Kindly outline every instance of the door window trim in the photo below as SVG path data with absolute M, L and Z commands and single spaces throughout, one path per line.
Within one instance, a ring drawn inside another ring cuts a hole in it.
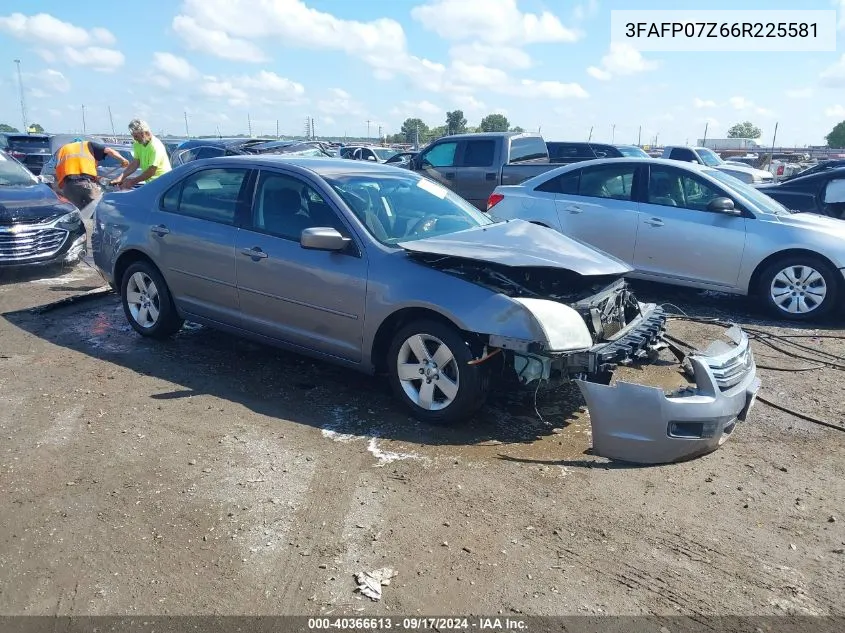
M 611 200 L 619 202 L 627 202 L 636 203 L 640 202 L 640 198 L 643 194 L 642 187 L 642 170 L 643 166 L 635 163 L 624 161 L 620 159 L 614 159 L 614 163 L 607 163 L 600 165 L 594 165 L 580 168 L 579 181 L 579 190 L 578 194 L 557 194 L 560 195 L 576 195 L 582 198 L 587 198 L 593 200 Z M 632 179 L 629 199 L 624 199 L 586 195 L 581 193 L 581 186 L 585 173 L 592 171 L 599 171 L 616 167 L 623 168 L 632 168 Z
M 166 189 L 159 197 L 157 207 L 158 211 L 181 217 L 210 222 L 224 226 L 231 226 L 237 228 L 242 210 L 248 203 L 249 190 L 252 184 L 250 180 L 256 170 L 250 167 L 245 167 L 229 165 L 205 167 L 194 170 Z M 232 222 L 224 222 L 214 219 L 180 212 L 185 182 L 204 172 L 221 170 L 233 170 L 245 172 L 236 201 Z M 175 189 L 179 189 L 176 205 L 176 211 L 164 208 L 164 201 L 168 193 Z

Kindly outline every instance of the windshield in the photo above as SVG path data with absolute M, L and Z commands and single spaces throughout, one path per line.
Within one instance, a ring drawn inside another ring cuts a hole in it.
M 717 155 L 712 151 L 708 149 L 697 149 L 696 151 L 700 159 L 704 165 L 708 166 L 713 167 L 721 165 L 724 161 Z
M 713 178 L 721 182 L 725 187 L 738 193 L 753 203 L 760 211 L 775 214 L 790 214 L 791 212 L 785 207 L 770 197 L 751 186 L 730 175 L 717 170 L 706 170 L 706 173 Z
M 395 150 L 384 148 L 385 149 L 378 148 L 374 148 L 372 151 L 376 154 L 379 160 L 385 161 L 400 153 Z
M 448 234 L 471 228 L 494 223 L 492 219 L 441 185 L 420 176 L 384 174 L 374 175 L 357 174 L 324 178 L 366 227 L 372 236 L 383 244 L 394 245 L 398 242 L 407 241 Z
M 16 136 L 7 137 L 9 149 L 26 152 L 50 149 L 50 142 L 48 137 Z
M 617 148 L 622 155 L 626 157 L 630 157 L 649 158 L 649 155 L 643 150 L 638 147 L 628 146 L 618 146 Z
M 0 152 L 0 186 L 29 186 L 37 184 L 38 180 L 24 167 L 17 162 Z

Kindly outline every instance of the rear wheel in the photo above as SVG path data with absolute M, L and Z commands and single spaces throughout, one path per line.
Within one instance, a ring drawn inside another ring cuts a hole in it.
M 166 283 L 157 268 L 147 261 L 139 261 L 130 265 L 124 273 L 121 283 L 121 297 L 125 314 L 131 326 L 140 334 L 147 337 L 161 339 L 169 337 L 180 329 L 183 323 L 176 310 Z
M 395 335 L 388 352 L 388 366 L 391 385 L 396 396 L 416 419 L 433 424 L 453 424 L 467 419 L 483 406 L 489 389 L 489 376 L 486 368 L 467 364 L 473 359 L 472 350 L 456 328 L 435 321 L 419 320 L 401 328 Z
M 778 317 L 795 321 L 805 321 L 824 317 L 835 308 L 840 289 L 839 273 L 823 260 L 809 255 L 792 255 L 776 261 L 767 267 L 761 275 L 759 293 L 769 312 Z

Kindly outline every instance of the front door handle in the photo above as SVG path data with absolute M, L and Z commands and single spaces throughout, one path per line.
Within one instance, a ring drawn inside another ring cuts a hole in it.
M 163 225 L 158 225 L 151 227 L 151 232 L 159 236 L 160 237 L 170 233 L 169 229 Z
M 651 226 L 658 227 L 664 226 L 664 222 L 661 219 L 657 218 L 650 218 L 652 219 L 645 220 L 645 223 Z
M 268 254 L 262 251 L 258 246 L 250 248 L 245 248 L 240 252 L 244 255 L 249 256 L 255 259 L 260 259 L 267 258 Z

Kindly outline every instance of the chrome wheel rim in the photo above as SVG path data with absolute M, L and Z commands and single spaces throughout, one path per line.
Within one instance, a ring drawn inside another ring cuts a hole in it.
M 795 265 L 782 269 L 774 278 L 770 287 L 770 297 L 777 307 L 784 312 L 795 315 L 808 314 L 818 309 L 823 303 L 828 293 L 828 288 L 823 275 L 811 266 L 801 265 Z
M 425 410 L 432 411 L 442 410 L 449 406 L 457 396 L 459 388 L 459 369 L 453 353 L 448 346 L 436 337 L 426 334 L 415 334 L 404 341 L 400 349 L 397 360 L 397 370 L 400 383 L 407 397 L 416 405 Z
M 146 274 L 140 271 L 133 274 L 130 278 L 127 285 L 126 298 L 130 313 L 137 324 L 144 328 L 151 328 L 157 323 L 160 313 L 160 295 L 154 281 Z

